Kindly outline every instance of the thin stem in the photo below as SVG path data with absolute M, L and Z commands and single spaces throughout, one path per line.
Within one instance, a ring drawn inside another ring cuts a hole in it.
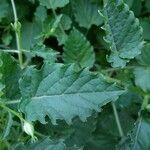
M 114 114 L 116 122 L 121 139 L 123 136 L 124 138 L 124 135 L 121 125 L 118 114 L 116 107 L 115 102 L 111 102 Z
M 18 50 L 8 49 L 0 49 L 0 51 L 8 53 L 15 53 L 19 54 L 19 51 Z M 22 52 L 29 53 L 31 52 L 23 49 L 22 48 Z
M 21 121 L 25 121 L 19 113 L 11 109 L 1 102 L 0 103 L 0 107 L 1 107 L 12 114 L 18 117 Z
M 4 102 L 6 105 L 17 104 L 21 102 L 20 100 L 14 100 L 12 101 L 8 101 Z
M 19 51 L 18 55 L 20 66 L 22 69 L 23 67 L 23 59 L 21 46 L 20 42 L 21 44 L 20 39 L 20 27 L 18 27 L 18 23 L 20 23 L 18 21 L 16 9 L 15 5 L 14 0 L 11 0 L 12 8 L 13 8 L 14 20 L 14 26 L 15 30 L 16 40 L 17 50 Z

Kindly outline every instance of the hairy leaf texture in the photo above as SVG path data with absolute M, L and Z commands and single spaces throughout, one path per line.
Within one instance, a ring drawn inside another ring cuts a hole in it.
M 73 117 L 78 116 L 83 121 L 92 114 L 93 110 L 100 111 L 100 108 L 107 103 L 118 98 L 118 96 L 125 92 L 120 89 L 115 86 L 115 85 L 107 83 L 102 75 L 97 75 L 90 72 L 86 69 L 82 70 L 79 72 L 74 71 L 74 66 L 67 65 L 67 66 L 60 64 L 51 64 L 53 65 L 46 64 L 40 71 L 30 66 L 26 71 L 20 82 L 20 87 L 22 95 L 22 100 L 21 109 L 26 115 L 27 120 L 32 121 L 38 120 L 42 123 L 46 123 L 45 120 L 45 116 L 48 115 L 54 125 L 57 119 L 65 120 L 69 125 L 72 121 Z
M 142 29 L 140 25 L 139 24 L 139 20 L 134 16 L 133 12 L 129 10 L 129 7 L 120 0 L 118 2 L 114 0 L 111 0 L 105 4 L 103 13 L 105 22 L 105 24 L 103 28 L 106 32 L 105 40 L 108 44 L 109 42 L 111 53 L 109 57 L 108 55 L 107 61 L 111 63 L 113 67 L 125 67 L 127 62 L 128 62 L 135 57 L 141 53 L 141 49 L 143 46 Z
M 89 42 L 84 36 L 83 34 L 78 31 L 78 30 L 74 28 L 71 32 L 68 37 L 68 40 L 65 42 L 64 49 L 63 59 L 65 63 L 75 63 L 77 66 L 82 68 L 87 67 L 92 67 L 94 63 L 95 59 L 95 56 L 93 48 Z

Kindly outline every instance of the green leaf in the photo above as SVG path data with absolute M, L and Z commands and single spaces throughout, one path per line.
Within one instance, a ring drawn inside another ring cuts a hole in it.
M 65 63 L 75 63 L 77 66 L 82 68 L 87 67 L 92 67 L 94 63 L 95 59 L 95 56 L 93 48 L 86 38 L 85 38 L 83 34 L 78 31 L 78 30 L 74 28 L 71 32 L 68 37 L 68 39 L 65 43 L 64 48 L 63 59 Z
M 149 136 L 150 134 L 150 119 L 148 118 L 141 118 L 136 124 L 136 125 L 132 131 L 133 132 L 129 133 L 126 139 L 118 145 L 118 150 L 125 150 L 129 149 L 134 150 L 149 150 L 150 148 Z
M 22 48 L 25 49 L 30 50 L 30 47 L 31 49 L 34 45 L 38 43 L 38 37 L 42 31 L 41 23 L 40 25 L 39 23 L 35 21 L 31 22 L 27 22 L 27 21 L 23 23 L 22 26 L 22 35 L 21 33 L 22 37 L 21 40 Z
M 60 23 L 62 26 L 64 30 L 69 30 L 71 27 L 72 21 L 68 15 L 62 14 L 62 15 Z
M 108 58 L 108 62 L 110 62 L 111 63 L 113 67 L 125 67 L 127 62 L 128 62 L 135 57 L 141 53 L 141 49 L 143 46 L 142 29 L 137 18 L 136 19 L 132 11 L 129 10 L 128 6 L 121 1 L 117 2 L 114 1 L 116 0 L 110 0 L 109 2 L 105 4 L 104 8 L 104 12 L 103 14 L 104 16 L 105 24 L 103 28 L 106 32 L 105 40 L 108 44 L 109 42 L 111 52 L 110 56 Z
M 46 8 L 42 6 L 38 6 L 36 9 L 35 16 L 35 20 L 38 21 L 44 22 L 44 21 L 47 17 L 47 12 Z
M 2 38 L 2 42 L 6 45 L 8 46 L 11 42 L 13 37 L 12 36 L 9 32 L 5 32 L 7 33 L 3 33 Z
M 3 75 L 1 81 L 4 86 L 5 84 L 5 88 L 3 90 L 4 94 L 3 97 L 11 99 L 19 98 L 20 94 L 19 86 L 18 81 L 20 77 L 21 73 L 21 69 L 20 68 L 14 59 L 9 54 L 5 53 L 1 53 L 0 58 L 3 62 L 3 63 L 0 67 L 0 74 L 2 74 Z
M 58 52 L 55 51 L 49 48 L 46 48 L 45 45 L 36 45 L 30 50 L 31 51 L 27 53 L 28 57 L 32 57 L 30 58 L 37 56 L 43 58 L 43 60 L 44 62 L 53 63 L 56 61 Z
M 69 3 L 69 0 L 38 0 L 40 1 L 40 5 L 47 7 L 49 9 L 55 9 L 59 7 L 63 7 Z
M 48 115 L 54 125 L 57 119 L 65 120 L 69 125 L 75 116 L 79 116 L 82 121 L 85 121 L 87 117 L 89 117 L 93 111 L 100 111 L 100 107 L 113 100 L 117 100 L 118 96 L 125 92 L 123 90 L 119 89 L 114 85 L 107 83 L 103 77 L 104 76 L 94 74 L 85 69 L 79 72 L 74 71 L 74 66 L 67 65 L 67 66 L 60 64 L 53 64 L 51 65 L 47 64 L 39 71 L 32 67 L 29 67 L 20 81 L 20 87 L 22 95 L 22 102 L 21 109 L 26 115 L 27 120 L 32 121 L 38 120 L 42 123 L 46 123 L 45 120 L 45 116 Z
M 54 36 L 56 36 L 59 43 L 59 45 L 65 44 L 66 41 L 68 37 L 69 36 L 65 33 L 64 35 L 64 31 L 63 33 L 61 29 L 60 28 L 60 24 L 62 26 L 63 30 L 69 30 L 71 28 L 72 22 L 72 21 L 69 16 L 68 16 L 64 14 L 62 14 L 62 16 L 56 30 L 54 33 Z
M 142 50 L 142 52 L 140 56 L 138 58 L 138 62 L 142 65 L 138 67 L 137 66 L 134 70 L 135 80 L 136 85 L 140 87 L 146 92 L 146 91 L 150 91 L 150 58 L 149 60 L 150 56 L 150 44 L 146 44 Z
M 99 14 L 98 13 L 98 9 L 99 9 L 97 5 L 95 3 L 91 3 L 90 0 L 73 0 L 71 1 L 72 3 L 73 9 L 76 21 L 78 22 L 81 27 L 84 27 L 88 29 L 93 25 L 97 25 L 97 26 L 103 23 L 103 21 Z

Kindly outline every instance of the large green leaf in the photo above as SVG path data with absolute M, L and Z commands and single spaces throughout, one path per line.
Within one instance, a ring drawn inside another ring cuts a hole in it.
M 74 63 L 80 67 L 82 68 L 87 67 L 92 67 L 93 65 L 95 60 L 95 56 L 93 48 L 89 42 L 87 40 L 82 33 L 81 33 L 76 29 L 74 28 L 69 35 L 68 40 L 65 42 L 64 49 L 63 59 L 65 63 Z
M 90 0 L 73 0 L 71 1 L 72 3 L 73 9 L 76 21 L 78 22 L 81 27 L 84 27 L 88 29 L 93 25 L 100 25 L 103 21 L 101 17 L 99 16 L 98 11 L 99 8 L 98 7 L 95 3 L 91 3 Z
M 70 0 L 39 0 L 41 5 L 44 6 L 45 6 L 49 9 L 52 9 L 50 8 L 55 9 L 59 7 L 63 7 L 70 2 L 68 1 Z
M 118 150 L 149 150 L 150 148 L 149 136 L 150 134 L 150 119 L 148 118 L 141 118 L 137 123 L 135 127 L 132 132 L 128 134 L 127 138 L 118 146 Z
M 109 2 L 105 4 L 103 13 L 105 22 L 105 24 L 103 28 L 106 32 L 105 41 L 110 44 L 110 48 L 111 52 L 110 56 L 108 58 L 108 62 L 110 62 L 111 63 L 113 67 L 124 67 L 126 64 L 128 62 L 136 56 L 140 54 L 141 53 L 141 49 L 143 45 L 142 33 L 142 29 L 139 23 L 138 19 L 135 18 L 133 12 L 129 10 L 128 6 L 121 1 L 123 0 L 119 0 L 119 2 L 117 2 L 114 0 L 110 0 Z
M 47 64 L 39 71 L 32 67 L 29 67 L 20 81 L 20 87 L 22 95 L 22 102 L 21 109 L 26 115 L 27 120 L 32 121 L 38 120 L 42 123 L 45 123 L 45 116 L 48 115 L 54 125 L 57 119 L 65 120 L 67 123 L 71 123 L 73 118 L 78 115 L 82 121 L 85 121 L 87 117 L 89 117 L 93 111 L 100 111 L 100 107 L 113 100 L 115 100 L 125 91 L 120 89 L 119 89 L 114 85 L 107 83 L 102 75 L 98 75 L 91 73 L 86 69 L 79 72 L 74 71 L 74 66 L 67 65 L 67 66 L 60 64 L 53 64 L 51 65 Z
M 137 66 L 134 70 L 135 80 L 136 85 L 140 87 L 145 91 L 150 91 L 150 58 L 149 60 L 150 56 L 150 44 L 146 44 L 142 50 L 142 54 L 138 57 L 138 62 L 142 65 L 138 67 Z

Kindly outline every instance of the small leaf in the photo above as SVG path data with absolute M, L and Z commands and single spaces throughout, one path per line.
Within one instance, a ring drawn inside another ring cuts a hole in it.
M 115 0 L 110 0 L 109 2 L 105 4 L 104 9 L 104 16 L 105 24 L 103 28 L 106 32 L 106 34 L 105 41 L 110 44 L 110 48 L 111 52 L 110 56 L 108 58 L 108 62 L 110 62 L 111 63 L 113 67 L 125 67 L 127 62 L 128 62 L 135 57 L 141 53 L 141 49 L 143 46 L 142 29 L 139 23 L 138 19 L 136 19 L 132 11 L 129 11 L 129 9 L 127 5 L 122 2 L 122 0 L 118 2 L 113 1 Z
M 38 21 L 44 22 L 44 21 L 47 17 L 47 12 L 46 8 L 42 6 L 38 6 L 36 9 L 35 16 L 35 20 Z
M 30 50 L 30 54 L 29 52 L 28 57 L 32 57 L 30 58 L 37 56 L 43 58 L 43 60 L 44 62 L 53 63 L 56 61 L 58 52 L 55 51 L 49 48 L 46 48 L 45 45 L 36 45 Z
M 78 30 L 74 28 L 71 32 L 68 37 L 68 39 L 65 43 L 64 48 L 63 59 L 65 63 L 75 63 L 77 66 L 82 68 L 87 67 L 92 67 L 94 63 L 95 59 L 95 56 L 93 48 L 86 38 L 85 38 L 83 34 L 78 31 Z
M 60 64 L 47 64 L 39 71 L 32 67 L 29 67 L 20 81 L 20 87 L 22 95 L 22 100 L 21 109 L 26 115 L 27 121 L 34 121 L 38 120 L 42 123 L 46 123 L 45 120 L 45 116 L 48 115 L 54 125 L 57 119 L 65 120 L 69 125 L 75 116 L 79 116 L 82 121 L 85 121 L 87 117 L 89 117 L 93 111 L 100 111 L 100 108 L 107 103 L 118 98 L 118 96 L 125 92 L 123 90 L 119 89 L 114 85 L 107 83 L 104 78 L 100 75 L 96 75 L 90 72 L 86 69 L 79 72 L 74 72 L 74 66 L 67 65 L 67 66 Z
M 72 2 L 73 9 L 76 21 L 78 22 L 81 27 L 84 27 L 88 29 L 93 25 L 98 25 L 102 24 L 103 20 L 102 19 L 98 13 L 98 9 L 99 9 L 97 5 L 95 3 L 91 3 L 90 0 L 74 0 L 70 1 Z

